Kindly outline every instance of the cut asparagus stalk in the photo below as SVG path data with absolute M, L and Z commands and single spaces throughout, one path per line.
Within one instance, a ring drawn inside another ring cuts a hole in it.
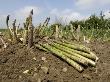
M 29 25 L 28 38 L 28 48 L 31 48 L 33 45 L 33 28 L 32 24 Z
M 16 32 L 16 28 L 15 23 L 16 25 L 16 18 L 13 23 L 13 42 L 18 43 L 18 42 L 22 42 L 17 36 Z
M 79 50 L 77 51 L 82 51 L 91 55 L 92 56 L 96 57 L 96 60 L 98 60 L 98 58 L 94 53 L 89 50 L 88 51 L 88 47 L 87 49 L 82 46 L 73 45 L 71 44 L 65 43 L 58 41 L 53 41 L 56 43 L 63 45 L 72 49 Z
M 32 27 L 34 27 L 32 23 L 32 21 L 33 9 L 32 9 L 29 16 L 29 21 L 28 34 L 28 48 L 31 48 L 33 45 L 33 32 L 34 28 Z
M 26 23 L 24 23 L 24 31 L 23 36 L 24 34 L 23 39 L 24 37 L 23 42 L 23 44 L 27 44 L 28 40 L 27 42 L 28 38 L 28 25 L 25 25 L 27 24 L 27 20 Z
M 59 32 L 59 28 L 57 24 L 55 27 L 55 39 L 58 39 Z
M 56 45 L 66 50 L 68 50 L 81 55 L 85 57 L 89 58 L 93 60 L 96 60 L 96 56 L 83 52 L 76 50 L 70 48 L 57 43 L 53 43 Z
M 9 19 L 10 15 L 8 15 L 6 19 L 6 24 L 8 29 L 9 37 L 11 40 L 12 42 L 12 37 L 13 33 L 10 27 L 9 26 Z
M 58 52 L 56 48 L 46 44 L 42 44 L 43 48 L 44 47 L 56 55 L 60 57 L 71 65 L 77 70 L 80 72 L 82 72 L 84 70 L 83 67 L 71 59 L 64 55 L 60 52 Z
M 82 58 L 69 54 L 61 50 L 56 48 L 57 51 L 62 53 L 64 55 L 77 62 L 86 66 L 88 65 L 87 61 L 82 59 Z M 53 47 L 53 46 L 52 45 L 52 47 Z
M 86 47 L 85 46 L 80 44 L 80 45 L 73 42 L 68 42 L 70 41 L 63 40 L 64 42 L 65 43 L 73 45 L 85 50 L 90 51 L 90 48 Z
M 99 59 L 94 53 L 90 51 L 90 48 L 86 47 L 85 46 L 76 44 L 72 42 L 72 43 L 69 42 L 65 40 L 64 42 L 68 44 L 73 45 L 73 47 L 76 46 L 80 48 L 82 48 L 78 50 L 81 51 L 79 50 L 83 49 L 81 50 L 89 54 L 95 58 L 95 62 L 96 61 Z
M 93 61 L 80 55 L 76 53 L 69 49 L 69 50 L 59 47 L 59 45 L 55 44 L 50 44 L 53 46 L 59 49 L 68 53 L 72 55 L 74 55 L 78 57 L 82 58 L 82 59 L 87 61 L 89 65 L 94 66 L 96 66 L 96 63 Z
M 38 44 L 35 44 L 35 46 L 39 49 L 44 51 L 49 52 L 47 49 Z

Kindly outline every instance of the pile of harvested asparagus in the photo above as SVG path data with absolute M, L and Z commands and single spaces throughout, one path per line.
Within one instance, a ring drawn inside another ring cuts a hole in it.
M 94 53 L 90 51 L 90 48 L 88 48 L 82 45 L 77 45 L 79 44 L 72 43 L 65 41 L 64 42 L 60 41 L 54 41 L 50 43 L 42 43 L 36 44 L 36 47 L 45 51 L 51 52 L 52 53 L 56 55 L 57 56 L 58 56 L 67 62 L 77 70 L 80 72 L 82 72 L 84 70 L 84 66 L 87 67 L 87 66 L 91 66 L 95 67 L 96 66 L 96 62 L 98 59 L 98 58 Z

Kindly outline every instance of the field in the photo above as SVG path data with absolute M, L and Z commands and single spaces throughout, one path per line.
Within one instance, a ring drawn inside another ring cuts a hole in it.
M 90 67 L 86 69 L 81 73 L 80 73 L 77 71 L 72 67 L 68 64 L 50 53 L 47 53 L 39 50 L 35 48 L 33 48 L 32 47 L 31 52 L 27 50 L 26 51 L 26 47 L 16 44 L 18 45 L 10 45 L 7 49 L 0 52 L 0 78 L 1 82 L 36 82 L 39 78 L 41 81 L 42 82 L 104 82 L 109 82 L 110 80 L 110 44 L 109 42 L 93 42 L 90 44 L 86 46 L 88 46 L 93 50 L 100 59 L 99 60 L 97 64 L 96 68 L 92 67 Z M 43 72 L 43 70 L 39 68 L 41 67 L 40 66 L 49 68 L 48 73 Z M 30 69 L 32 70 L 32 73 L 30 74 L 23 74 L 23 71 L 27 70 Z M 44 62 L 42 59 L 42 57 L 45 57 L 46 59 Z M 62 70 L 65 68 L 67 68 L 67 71 L 65 72 Z M 33 59 L 35 56 L 36 60 Z
M 32 16 L 29 16 L 24 24 L 24 28 L 18 28 L 16 25 L 16 20 L 14 21 L 13 26 L 11 29 L 8 25 L 8 20 L 7 23 L 7 28 L 9 29 L 1 29 L 0 32 L 2 32 L 0 36 L 1 40 L 0 41 L 0 82 L 109 82 L 110 80 L 110 19 L 104 19 L 103 16 L 99 16 L 91 15 L 86 21 L 82 20 L 83 21 L 71 21 L 69 24 L 65 25 L 59 22 L 56 23 L 51 25 L 48 25 L 50 18 L 47 18 L 45 22 L 41 25 L 36 26 L 35 28 L 32 24 Z M 71 54 L 72 56 L 71 51 L 73 54 L 73 56 L 77 52 L 81 52 L 76 55 L 72 57 L 68 54 Z M 78 65 L 82 66 L 84 70 L 80 70 L 78 69 Z M 70 48 L 69 44 L 73 45 L 74 42 L 74 48 Z M 64 46 L 64 43 L 65 45 L 67 40 L 68 46 Z M 91 61 L 96 64 L 95 65 L 90 63 L 89 61 Z M 87 55 L 88 53 L 88 56 L 82 55 L 82 53 Z M 86 51 L 89 47 L 90 51 Z M 62 44 L 64 48 L 62 51 Z M 72 50 L 77 51 L 73 53 Z M 91 55 L 91 53 L 93 53 L 96 55 Z M 54 45 L 56 44 L 57 46 Z

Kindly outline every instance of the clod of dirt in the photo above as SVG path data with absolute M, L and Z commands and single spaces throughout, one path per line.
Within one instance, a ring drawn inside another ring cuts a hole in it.
M 46 75 L 49 71 L 50 70 L 46 67 L 41 67 L 42 70 Z
M 46 59 L 46 57 L 42 57 L 41 60 L 45 62 L 47 62 Z
M 39 77 L 38 73 L 34 73 L 33 75 L 33 79 L 37 80 L 37 82 L 38 82 L 39 78 Z M 40 82 L 40 81 L 39 80 L 39 82 Z
M 6 58 L 1 58 L 0 61 L 0 63 L 5 63 L 9 60 Z
M 37 71 L 37 68 L 35 66 L 34 71 Z
M 44 61 L 47 59 L 44 57 L 40 58 Z
M 33 60 L 37 60 L 34 56 Z
M 39 77 L 37 82 L 41 82 L 41 79 Z
M 37 77 L 38 75 L 36 72 L 33 76 L 33 77 Z
M 66 67 L 62 69 L 63 72 L 67 72 L 67 67 Z
M 88 78 L 86 79 L 91 80 L 92 79 L 90 75 L 86 74 L 83 74 L 83 78 Z

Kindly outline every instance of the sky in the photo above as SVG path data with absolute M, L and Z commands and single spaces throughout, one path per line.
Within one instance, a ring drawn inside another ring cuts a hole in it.
M 8 15 L 10 15 L 10 22 L 9 20 L 10 25 L 10 27 L 12 23 L 15 18 L 17 20 L 17 24 L 21 23 L 20 24 L 22 25 L 25 20 L 25 19 L 29 14 L 30 10 L 33 9 L 34 11 L 33 20 L 33 24 L 36 25 L 45 21 L 46 17 L 50 17 L 51 18 L 50 23 L 52 23 L 58 21 L 63 21 L 67 23 L 71 20 L 80 20 L 88 18 L 91 14 L 94 14 L 99 15 L 102 10 L 105 16 L 105 18 L 109 18 L 110 16 L 110 0 L 0 0 L 0 28 L 6 28 L 6 24 L 5 23 L 7 14 Z

